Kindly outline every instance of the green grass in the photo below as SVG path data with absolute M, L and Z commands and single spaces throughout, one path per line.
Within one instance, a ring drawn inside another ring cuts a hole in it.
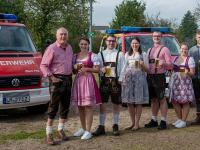
M 40 129 L 40 130 L 32 132 L 22 131 L 18 131 L 14 133 L 6 134 L 0 134 L 0 143 L 7 142 L 5 141 L 12 140 L 22 140 L 30 138 L 33 139 L 42 139 L 44 138 L 46 134 L 44 129 Z

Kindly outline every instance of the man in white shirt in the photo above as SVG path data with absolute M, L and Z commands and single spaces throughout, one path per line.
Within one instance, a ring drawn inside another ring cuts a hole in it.
M 121 86 L 118 82 L 118 79 L 123 66 L 124 66 L 125 61 L 124 54 L 116 49 L 115 50 L 116 43 L 116 39 L 113 35 L 109 35 L 106 40 L 106 42 L 107 48 L 103 51 L 98 54 L 101 68 L 100 79 L 100 91 L 102 100 L 102 104 L 100 106 L 99 125 L 97 129 L 93 134 L 95 136 L 104 135 L 105 133 L 105 129 L 106 111 L 106 107 L 105 103 L 107 103 L 109 99 L 109 97 L 111 97 L 113 114 L 113 135 L 117 136 L 118 134 L 119 136 L 119 126 L 118 128 L 119 120 L 119 107 L 121 103 Z

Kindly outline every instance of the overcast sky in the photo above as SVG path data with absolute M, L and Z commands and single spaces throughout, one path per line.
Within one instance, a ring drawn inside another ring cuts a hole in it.
M 160 13 L 160 17 L 167 19 L 171 19 L 172 18 L 177 20 L 177 23 L 181 23 L 180 22 L 185 13 L 189 10 L 193 11 L 196 7 L 198 1 L 199 3 L 199 0 L 140 0 L 146 3 L 146 13 L 150 16 L 155 16 L 159 11 Z M 111 22 L 115 15 L 114 10 L 116 6 L 120 4 L 123 0 L 95 0 L 97 1 L 93 6 L 93 24 L 96 25 L 109 25 L 110 21 Z

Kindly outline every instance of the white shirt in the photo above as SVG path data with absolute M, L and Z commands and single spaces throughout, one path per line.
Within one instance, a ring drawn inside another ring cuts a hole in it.
M 93 65 L 97 66 L 95 65 L 100 65 L 99 58 L 98 60 L 98 55 L 94 53 L 92 53 L 91 56 L 91 60 L 93 63 Z M 79 58 L 75 61 L 79 62 L 82 62 L 87 60 L 89 56 L 88 54 L 85 58 L 79 59 Z
M 108 50 L 110 49 L 104 49 L 106 50 L 102 51 L 104 59 L 104 62 L 116 62 L 116 59 L 118 51 L 117 49 Z M 123 52 L 119 52 L 117 66 L 117 70 L 118 78 L 120 74 L 123 67 L 125 63 L 125 60 Z M 105 66 L 103 66 L 103 62 L 102 58 L 101 53 L 98 53 L 98 57 L 100 62 L 100 66 L 101 68 Z
M 188 67 L 191 68 L 195 68 L 195 62 L 193 57 L 189 57 L 188 63 Z M 186 60 L 183 60 L 185 61 L 180 64 L 176 64 L 178 63 L 176 62 L 173 63 L 177 65 L 180 66 L 178 65 L 184 66 L 186 62 Z
M 136 65 L 132 65 L 136 62 L 134 61 L 139 61 L 140 60 L 144 61 L 145 58 L 143 57 L 146 57 L 145 54 L 142 53 L 142 55 L 137 54 L 135 55 L 129 55 L 128 52 L 125 54 L 125 64 L 120 74 L 120 76 L 118 80 L 121 81 L 122 81 L 122 80 L 125 76 L 126 67 L 127 68 L 134 68 L 135 66 Z

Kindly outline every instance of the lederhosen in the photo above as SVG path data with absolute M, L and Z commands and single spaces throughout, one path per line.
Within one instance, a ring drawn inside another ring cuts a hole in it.
M 102 103 L 104 103 L 108 102 L 110 95 L 111 97 L 111 99 L 112 103 L 117 104 L 121 104 L 121 86 L 118 82 L 117 63 L 118 64 L 119 51 L 118 51 L 116 59 L 116 62 L 105 62 L 105 60 L 102 52 L 101 51 L 101 55 L 104 67 L 105 66 L 107 66 L 111 64 L 111 67 L 115 67 L 115 73 L 116 77 L 106 77 L 105 74 L 102 76 L 100 76 L 100 90 L 102 101 Z
M 162 100 L 164 98 L 165 94 L 165 81 L 166 83 L 165 75 L 164 73 L 160 74 L 157 74 L 157 68 L 155 68 L 155 74 L 148 74 L 147 77 L 148 86 L 149 92 L 149 96 L 150 100 L 154 98 L 159 99 L 157 100 Z M 149 52 L 148 59 L 149 57 L 149 64 L 155 63 L 155 59 L 150 59 L 150 56 L 152 48 L 151 48 Z M 156 59 L 157 58 L 159 58 L 160 53 L 164 46 L 159 49 Z
M 55 77 L 61 79 L 62 81 L 57 83 L 53 83 L 50 79 L 49 92 L 50 90 L 50 101 L 48 111 L 48 115 L 50 119 L 54 119 L 58 110 L 59 110 L 59 117 L 63 119 L 66 119 L 69 111 L 70 101 L 71 93 L 72 79 L 72 75 L 66 75 L 54 74 Z

